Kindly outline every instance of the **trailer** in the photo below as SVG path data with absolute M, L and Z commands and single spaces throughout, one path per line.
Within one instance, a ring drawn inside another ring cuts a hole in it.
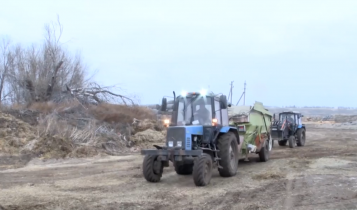
M 254 106 L 232 106 L 228 108 L 229 124 L 230 126 L 234 126 L 238 128 L 239 138 L 241 143 L 239 145 L 240 159 L 250 160 L 248 158 L 249 154 L 258 154 L 261 161 L 265 162 L 268 161 L 272 147 L 273 141 L 271 137 L 271 130 L 273 114 L 267 110 L 261 102 L 255 102 Z

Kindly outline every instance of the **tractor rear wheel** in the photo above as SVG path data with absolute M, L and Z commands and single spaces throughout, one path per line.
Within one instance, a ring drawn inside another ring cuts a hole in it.
M 294 135 L 291 135 L 288 140 L 289 144 L 290 149 L 291 148 L 294 148 L 296 145 L 296 140 Z
M 259 155 L 260 161 L 265 162 L 269 160 L 271 143 L 272 140 L 270 139 L 271 140 L 266 140 L 264 143 L 264 144 L 259 152 Z
M 298 128 L 297 135 L 297 146 L 304 146 L 305 144 L 306 137 L 306 133 L 305 129 L 301 128 L 299 130 Z
M 209 184 L 212 176 L 212 171 L 213 163 L 212 158 L 209 154 L 203 153 L 202 155 L 195 160 L 193 167 L 193 179 L 196 186 L 205 186 Z
M 224 168 L 218 168 L 220 176 L 225 177 L 230 177 L 236 175 L 238 168 L 239 155 L 237 139 L 234 133 L 230 132 L 227 133 L 222 135 L 218 138 L 218 142 L 217 145 L 219 151 L 218 154 L 219 159 L 220 157 L 219 164 Z
M 193 164 L 184 164 L 175 162 L 175 170 L 177 174 L 182 175 L 188 175 L 192 174 L 193 168 Z
M 143 174 L 145 178 L 148 182 L 159 182 L 162 176 L 163 170 L 163 165 L 161 161 L 157 160 L 158 156 L 154 155 L 145 155 L 145 157 L 143 163 Z
M 278 141 L 279 146 L 286 146 L 287 142 L 287 140 L 280 140 L 282 141 Z

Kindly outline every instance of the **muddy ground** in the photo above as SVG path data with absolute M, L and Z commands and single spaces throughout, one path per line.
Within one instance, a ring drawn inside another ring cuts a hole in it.
M 221 178 L 215 169 L 210 186 L 202 187 L 195 187 L 191 176 L 180 176 L 175 173 L 172 167 L 166 168 L 161 182 L 156 184 L 146 182 L 142 175 L 141 166 L 143 157 L 138 154 L 118 156 L 97 157 L 88 159 L 49 160 L 45 162 L 36 158 L 28 162 L 31 157 L 13 158 L 2 156 L 0 160 L 0 209 L 94 209 L 150 209 L 154 210 L 165 209 L 300 209 L 357 209 L 357 129 L 340 129 L 344 126 L 326 127 L 313 124 L 307 124 L 307 141 L 305 147 L 299 147 L 292 149 L 278 146 L 275 142 L 270 161 L 263 163 L 258 161 L 257 156 L 250 158 L 250 162 L 239 162 L 239 175 L 229 178 Z

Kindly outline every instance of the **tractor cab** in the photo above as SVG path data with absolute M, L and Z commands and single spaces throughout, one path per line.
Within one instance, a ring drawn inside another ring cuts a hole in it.
M 287 121 L 287 123 L 292 124 L 290 125 L 297 126 L 299 129 L 302 126 L 301 119 L 304 116 L 300 114 L 302 113 L 292 111 L 288 112 L 283 112 L 279 114 L 279 122 L 282 122 Z
M 165 123 L 166 127 L 173 126 L 206 126 L 210 127 L 215 126 L 228 126 L 227 101 L 226 97 L 223 95 L 219 97 L 211 95 L 207 95 L 203 93 L 193 92 L 188 93 L 183 93 L 175 98 L 171 120 L 166 120 Z M 166 100 L 163 100 L 162 108 L 164 109 L 167 107 Z
M 271 134 L 273 139 L 278 141 L 278 142 L 280 146 L 285 146 L 289 141 L 289 147 L 293 148 L 295 145 L 300 146 L 304 146 L 305 142 L 305 137 L 306 129 L 304 124 L 302 124 L 302 119 L 303 115 L 299 112 L 293 111 L 287 111 L 279 113 L 279 117 L 278 120 L 273 123 L 272 128 Z M 275 118 L 275 113 L 274 115 L 274 120 Z

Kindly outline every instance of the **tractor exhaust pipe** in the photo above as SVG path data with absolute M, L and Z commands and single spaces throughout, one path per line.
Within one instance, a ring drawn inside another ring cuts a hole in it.
M 176 96 L 175 91 L 173 91 L 174 98 L 174 102 L 175 104 Z

